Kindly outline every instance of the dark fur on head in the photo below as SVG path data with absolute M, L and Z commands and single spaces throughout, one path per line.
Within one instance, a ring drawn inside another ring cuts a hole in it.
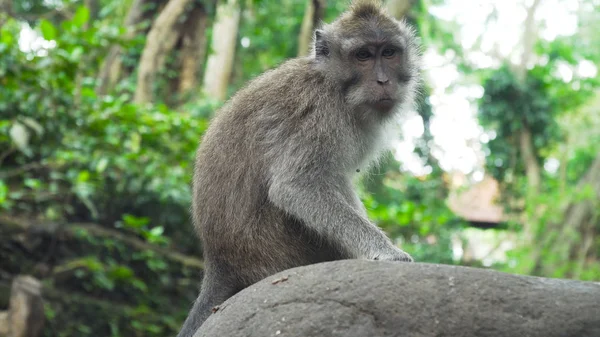
M 356 0 L 352 2 L 352 3 L 348 12 L 347 13 L 355 18 L 364 19 L 370 19 L 371 17 L 375 17 L 381 15 L 383 9 L 381 1 L 375 0 Z
M 359 34 L 365 30 L 370 30 L 377 29 L 389 34 L 398 33 L 398 25 L 404 26 L 388 14 L 386 10 L 378 0 L 359 0 L 353 2 L 349 11 L 344 14 L 335 22 L 344 27 L 344 30 L 352 34 Z M 405 34 L 406 27 L 400 27 L 401 33 Z M 411 30 L 410 33 L 414 35 Z

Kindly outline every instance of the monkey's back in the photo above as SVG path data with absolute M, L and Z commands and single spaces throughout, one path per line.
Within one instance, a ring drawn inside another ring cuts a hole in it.
M 253 282 L 269 274 L 285 268 L 332 259 L 336 253 L 331 251 L 309 233 L 305 232 L 297 221 L 273 205 L 268 198 L 270 165 L 283 144 L 297 137 L 303 137 L 303 130 L 318 127 L 319 123 L 328 123 L 326 113 L 315 111 L 315 106 L 335 105 L 335 102 L 320 102 L 325 97 L 332 97 L 334 90 L 329 94 L 321 91 L 329 87 L 327 80 L 313 67 L 310 59 L 293 59 L 256 78 L 232 97 L 215 115 L 198 149 L 194 172 L 192 209 L 195 227 L 201 237 L 207 268 L 211 268 L 211 264 L 228 265 L 237 269 L 252 271 L 253 275 L 242 276 Z

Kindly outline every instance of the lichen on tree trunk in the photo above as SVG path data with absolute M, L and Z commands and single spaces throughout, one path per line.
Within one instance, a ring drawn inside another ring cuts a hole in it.
M 223 101 L 226 97 L 227 89 L 232 71 L 235 52 L 237 41 L 238 28 L 240 16 L 240 9 L 237 0 L 224 0 L 219 2 L 216 15 L 215 22 L 213 26 L 211 48 L 213 52 L 208 58 L 203 84 L 205 94 L 212 98 Z
M 413 5 L 415 1 L 409 0 L 388 0 L 386 3 L 386 7 L 389 13 L 396 18 L 399 19 L 403 18 L 409 11 Z
M 310 47 L 314 30 L 315 30 L 323 18 L 324 13 L 326 5 L 326 0 L 307 0 L 305 12 L 298 40 L 298 56 L 306 56 L 310 51 Z
M 183 27 L 185 27 L 182 33 L 181 68 L 179 80 L 179 87 L 178 89 L 180 94 L 185 94 L 190 92 L 197 88 L 198 84 L 198 78 L 200 67 L 204 62 L 207 41 L 205 32 L 208 21 L 207 14 L 204 6 L 195 6 L 190 13 Z
M 134 97 L 134 101 L 138 104 L 148 103 L 152 101 L 153 93 L 153 85 L 156 79 L 156 74 L 164 65 L 167 53 L 175 46 L 178 36 L 178 21 L 185 11 L 187 6 L 192 0 L 170 0 L 154 22 L 146 40 L 146 44 L 142 53 L 139 64 L 136 89 Z
M 109 50 L 107 55 L 101 67 L 97 81 L 96 93 L 99 95 L 105 95 L 115 84 L 122 77 L 122 67 L 121 56 L 123 51 L 121 46 L 117 45 L 113 45 Z M 133 38 L 136 33 L 136 27 L 140 24 L 144 17 L 144 10 L 152 0 L 134 0 L 128 12 L 124 25 L 127 31 L 124 37 L 125 40 L 129 40 Z

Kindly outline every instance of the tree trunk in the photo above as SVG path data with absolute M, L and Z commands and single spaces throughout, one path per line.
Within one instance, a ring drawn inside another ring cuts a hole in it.
M 581 200 L 576 196 L 570 196 L 559 213 L 562 215 L 545 228 L 557 234 L 548 236 L 548 233 L 535 238 L 535 245 L 545 247 L 544 255 L 549 256 L 561 256 L 561 260 L 545 261 L 536 255 L 534 270 L 537 275 L 552 275 L 553 271 L 560 269 L 564 271 L 565 276 L 578 279 L 582 277 L 582 273 L 598 262 L 597 226 L 600 221 L 600 151 L 587 172 L 577 184 L 578 192 L 590 187 L 592 194 Z
M 118 45 L 113 45 L 110 49 L 101 67 L 97 81 L 96 94 L 100 96 L 105 95 L 119 80 L 122 76 L 122 65 L 121 60 L 122 48 Z M 127 31 L 124 37 L 124 41 L 131 40 L 137 32 L 137 26 L 145 19 L 145 8 L 151 3 L 155 3 L 160 2 L 155 0 L 134 0 L 125 19 L 124 25 Z
M 314 29 L 319 25 L 323 18 L 326 6 L 326 0 L 306 0 L 306 7 L 304 16 L 298 41 L 298 56 L 305 56 L 309 54 Z
M 529 128 L 523 120 L 523 126 L 520 132 L 519 137 L 521 157 L 525 165 L 528 186 L 527 189 L 527 199 L 530 200 L 539 192 L 540 178 L 540 165 L 535 155 L 535 148 Z M 537 34 L 535 30 L 535 13 L 542 0 L 534 0 L 533 4 L 528 8 L 525 23 L 524 33 L 522 38 L 523 48 L 520 63 L 517 67 L 515 72 L 516 77 L 519 81 L 524 82 L 527 74 L 527 68 L 533 53 L 533 49 Z
M 196 5 L 193 9 L 188 18 L 183 26 L 185 27 L 182 35 L 181 68 L 179 82 L 179 94 L 186 94 L 191 92 L 198 87 L 198 77 L 201 66 L 204 62 L 207 41 L 206 36 L 206 29 L 208 21 L 206 10 L 203 5 Z
M 3 27 L 12 12 L 13 1 L 11 0 L 0 0 L 0 27 Z
M 84 0 L 85 5 L 88 9 L 90 14 L 88 23 L 97 20 L 100 9 L 100 5 L 98 0 Z
M 214 52 L 208 57 L 206 71 L 204 77 L 204 88 L 205 94 L 211 97 L 222 101 L 226 99 L 227 89 L 232 71 L 236 45 L 240 15 L 240 9 L 237 0 L 222 0 L 218 5 L 215 22 L 213 26 L 211 49 Z
M 175 46 L 178 36 L 178 32 L 177 21 L 185 11 L 187 6 L 192 0 L 170 0 L 154 22 L 146 40 L 146 44 L 142 53 L 139 63 L 136 89 L 134 98 L 134 102 L 138 104 L 142 104 L 151 102 L 153 97 L 153 85 L 155 81 L 157 72 L 163 67 L 167 54 Z
M 3 315 L 4 322 L 0 321 L 8 337 L 36 337 L 41 336 L 44 324 L 44 308 L 41 293 L 41 283 L 33 277 L 27 276 L 19 276 L 14 279 L 12 283 L 9 309 L 7 315 Z
M 398 19 L 400 19 L 404 17 L 408 13 L 412 6 L 414 1 L 410 0 L 388 0 L 386 3 L 386 7 L 389 13 L 394 17 Z
M 524 225 L 523 244 L 531 247 L 530 268 L 529 273 L 535 273 L 539 272 L 541 255 L 544 248 L 543 239 L 538 237 L 536 230 L 539 216 L 537 210 L 532 208 L 538 206 L 533 202 L 534 198 L 538 195 L 541 178 L 541 169 L 536 154 L 536 150 L 529 127 L 524 119 L 521 119 L 521 129 L 515 134 L 520 157 L 524 164 L 527 180 L 527 184 L 525 194 L 525 213 L 523 214 L 522 221 Z M 527 8 L 523 34 L 521 39 L 522 45 L 522 51 L 520 61 L 513 70 L 516 78 L 519 82 L 524 83 L 527 76 L 527 68 L 533 54 L 533 47 L 537 37 L 535 26 L 535 17 L 536 11 L 542 0 L 534 0 L 532 4 Z
M 536 153 L 532 138 L 531 133 L 527 125 L 524 124 L 519 133 L 519 146 L 522 159 L 525 165 L 528 187 L 527 199 L 530 199 L 536 195 L 539 191 L 540 182 L 541 176 L 539 163 L 535 153 Z
M 600 218 L 600 151 L 587 172 L 578 184 L 578 190 L 582 190 L 587 187 L 591 188 L 592 194 L 590 197 L 580 201 L 572 201 L 568 207 L 563 222 L 563 233 L 567 231 L 576 231 L 580 239 L 571 245 L 568 254 L 574 260 L 575 264 L 571 277 L 579 277 L 585 266 L 591 260 L 595 261 L 598 257 L 594 246 L 597 235 L 596 231 Z M 566 235 L 560 235 L 560 239 L 566 237 Z

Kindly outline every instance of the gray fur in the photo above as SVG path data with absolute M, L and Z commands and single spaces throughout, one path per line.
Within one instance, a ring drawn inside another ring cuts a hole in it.
M 203 245 L 206 269 L 201 292 L 180 332 L 179 337 L 190 337 L 210 314 L 212 308 L 242 289 L 270 275 L 289 268 L 337 259 L 355 259 L 412 261 L 411 257 L 393 244 L 384 233 L 369 221 L 351 182 L 353 175 L 376 157 L 383 129 L 393 116 L 413 103 L 413 94 L 419 77 L 417 50 L 414 35 L 406 25 L 391 18 L 377 9 L 377 15 L 369 15 L 363 5 L 360 17 L 346 14 L 316 34 L 315 42 L 321 49 L 308 57 L 289 60 L 277 68 L 261 75 L 241 90 L 216 114 L 198 150 L 193 183 L 193 220 Z M 383 41 L 402 48 L 391 58 L 383 58 L 380 47 L 373 47 L 373 60 L 358 63 L 353 49 L 369 43 Z M 383 96 L 393 98 L 393 106 L 378 105 Z

